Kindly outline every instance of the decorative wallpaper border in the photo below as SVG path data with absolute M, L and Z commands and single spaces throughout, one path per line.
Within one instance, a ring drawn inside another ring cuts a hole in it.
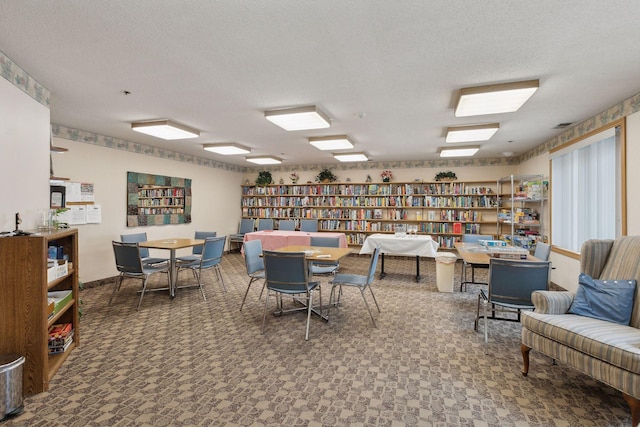
M 7 80 L 23 91 L 35 100 L 50 109 L 50 91 L 39 83 L 1 51 L 0 52 L 0 75 Z
M 217 161 L 170 150 L 162 149 L 143 144 L 130 141 L 66 127 L 62 125 L 52 124 L 52 132 L 55 137 L 83 143 L 131 152 L 166 159 L 207 167 L 222 169 L 229 171 L 242 173 L 246 171 L 246 168 Z

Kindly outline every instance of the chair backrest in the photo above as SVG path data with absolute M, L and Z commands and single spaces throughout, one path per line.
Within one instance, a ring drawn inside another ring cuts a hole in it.
M 374 281 L 378 261 L 381 250 L 380 246 L 376 246 L 372 254 L 368 273 L 367 280 L 366 284 L 369 285 Z
M 264 250 L 263 253 L 265 269 L 265 283 L 268 289 L 281 290 L 285 290 L 288 292 L 309 293 L 308 270 L 307 263 L 304 252 L 281 252 Z
M 222 259 L 223 254 L 227 236 L 222 236 L 218 237 L 209 237 L 205 239 L 202 255 L 201 259 L 200 268 L 208 268 L 216 265 L 220 263 Z
M 264 270 L 264 260 L 262 256 L 262 247 L 260 239 L 257 239 L 245 242 L 243 247 L 244 251 L 245 263 L 248 276 L 252 274 L 259 271 Z
M 340 245 L 340 238 L 336 237 L 311 236 L 310 241 L 310 246 L 327 247 L 333 247 L 338 248 Z
M 548 261 L 549 259 L 551 246 L 547 244 L 542 242 L 538 242 L 537 241 L 536 246 L 534 253 L 534 257 L 544 261 Z
M 273 230 L 274 228 L 274 223 L 273 219 L 267 218 L 260 218 L 258 222 L 258 231 L 267 230 Z
M 300 231 L 309 232 L 317 232 L 318 230 L 318 220 L 316 219 L 302 219 L 300 222 Z
M 195 231 L 195 236 L 194 238 L 198 240 L 203 239 L 205 239 L 209 237 L 216 237 L 217 233 L 218 232 L 200 231 Z M 200 246 L 194 246 L 192 250 L 193 255 L 194 254 L 202 254 L 203 249 L 204 245 Z
M 239 230 L 239 234 L 244 234 L 249 233 L 254 231 L 255 225 L 255 220 L 251 218 L 245 218 L 241 219 Z
M 293 220 L 279 220 L 278 226 L 279 230 L 295 231 L 295 221 Z
M 137 243 L 128 243 L 112 241 L 112 244 L 114 252 L 116 265 L 117 270 L 121 273 L 130 274 L 142 274 L 143 272 L 142 263 L 139 250 Z
M 489 303 L 498 303 L 528 307 L 532 307 L 531 296 L 532 292 L 538 290 L 548 290 L 549 272 L 550 263 L 547 261 L 541 261 L 537 262 L 491 258 L 489 269 L 489 283 L 488 287 L 489 297 Z
M 145 231 L 141 233 L 137 233 L 121 235 L 121 242 L 128 243 L 138 243 L 147 241 L 147 235 Z M 139 248 L 140 256 L 141 258 L 145 258 L 149 257 L 149 252 L 148 248 Z
M 463 234 L 462 237 L 462 242 L 469 243 L 478 243 L 480 239 L 481 240 L 493 240 L 494 237 L 491 235 L 466 234 Z

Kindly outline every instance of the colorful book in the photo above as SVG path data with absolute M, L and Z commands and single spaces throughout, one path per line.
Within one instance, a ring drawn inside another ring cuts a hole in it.
M 49 337 L 49 340 L 53 340 L 63 338 L 65 338 L 73 332 L 73 327 L 71 323 L 65 323 L 63 324 L 58 324 L 52 325 L 49 329 L 48 333 Z

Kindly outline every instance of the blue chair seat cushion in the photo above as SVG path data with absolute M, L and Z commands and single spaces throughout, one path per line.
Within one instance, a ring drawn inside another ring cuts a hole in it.
M 331 282 L 332 284 L 336 285 L 359 286 L 364 286 L 367 281 L 367 276 L 362 275 L 346 274 L 337 274 Z
M 629 325 L 633 308 L 634 295 L 636 286 L 636 280 L 602 280 L 594 279 L 587 274 L 581 273 L 579 276 L 579 287 L 572 303 L 567 313 L 580 315 L 613 322 L 623 325 Z
M 182 263 L 186 263 L 199 262 L 202 256 L 198 255 L 184 255 L 186 256 L 181 256 L 176 258 L 177 261 Z
M 292 295 L 306 293 L 305 285 L 300 285 L 300 287 L 286 286 L 281 288 L 276 285 L 272 285 L 268 288 L 277 292 L 289 295 Z M 309 282 L 309 291 L 312 291 L 320 285 L 320 282 Z
M 165 263 L 169 261 L 168 259 L 164 258 L 147 257 L 142 259 L 143 264 L 147 264 L 151 265 L 156 264 Z

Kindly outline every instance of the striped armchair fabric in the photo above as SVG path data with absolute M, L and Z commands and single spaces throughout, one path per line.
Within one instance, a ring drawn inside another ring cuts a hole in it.
M 622 392 L 630 407 L 634 426 L 640 422 L 640 287 L 637 284 L 630 326 L 626 326 L 611 322 L 567 313 L 575 295 L 569 292 L 537 291 L 532 296 L 532 301 L 535 306 L 535 312 L 522 312 L 522 335 L 523 375 L 527 376 L 529 367 L 529 351 L 533 349 L 564 363 Z M 584 243 L 581 250 L 581 271 L 595 278 L 606 280 L 622 280 L 635 279 L 640 285 L 640 236 L 624 236 L 615 240 L 590 240 Z

